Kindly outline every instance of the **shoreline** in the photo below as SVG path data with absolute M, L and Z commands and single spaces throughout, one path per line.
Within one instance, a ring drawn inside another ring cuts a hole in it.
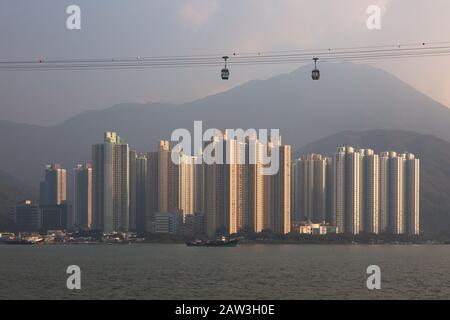
M 239 242 L 238 246 L 257 245 L 266 245 L 270 246 L 283 245 L 300 245 L 335 246 L 356 246 L 360 245 L 367 246 L 411 246 L 418 245 L 422 246 L 445 245 L 450 245 L 450 243 L 434 241 L 414 242 L 385 242 L 381 243 L 359 242 L 327 242 L 305 241 L 276 241 L 272 240 L 270 241 L 247 241 Z M 58 246 L 116 246 L 139 245 L 147 245 L 151 244 L 162 245 L 185 245 L 185 241 L 147 241 L 143 242 L 129 242 L 117 243 L 95 242 L 88 243 L 80 242 L 71 242 L 49 243 L 23 244 L 14 244 L 0 243 L 0 246 Z

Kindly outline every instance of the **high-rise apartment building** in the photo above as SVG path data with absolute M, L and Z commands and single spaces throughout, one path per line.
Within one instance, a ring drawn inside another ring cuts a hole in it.
M 169 213 L 169 167 L 172 162 L 170 160 L 170 146 L 169 141 L 163 140 L 159 141 L 158 158 L 158 212 L 165 213 Z
M 379 233 L 389 233 L 389 216 L 390 206 L 389 202 L 390 196 L 390 157 L 389 152 L 381 152 L 379 159 Z
M 163 213 L 169 213 L 169 193 L 170 195 L 169 186 L 169 171 L 172 163 L 170 157 L 170 146 L 169 141 L 163 140 L 159 141 L 158 156 L 158 212 Z
M 381 158 L 383 162 L 380 169 L 380 224 L 383 224 L 383 230 L 387 231 L 394 234 L 401 234 L 406 233 L 412 235 L 418 235 L 420 231 L 419 221 L 420 179 L 420 161 L 412 154 L 398 154 L 392 151 L 382 153 Z
M 217 233 L 231 234 L 239 232 L 260 232 L 273 226 L 277 227 L 276 232 L 284 232 L 290 228 L 290 217 L 285 218 L 285 214 L 290 214 L 290 185 L 286 187 L 284 182 L 290 183 L 290 172 L 284 171 L 290 168 L 290 163 L 285 146 L 281 147 L 281 163 L 283 174 L 272 181 L 268 176 L 263 176 L 263 153 L 269 147 L 261 143 L 255 136 L 249 135 L 242 141 L 230 136 L 226 133 L 222 136 L 217 136 L 207 143 L 207 148 L 216 148 L 222 151 L 224 162 L 220 163 L 205 164 L 203 167 L 206 221 L 208 235 L 213 236 Z M 278 197 L 269 198 L 272 189 L 280 192 Z M 269 212 L 277 213 L 276 221 Z
M 327 198 L 327 186 L 328 182 L 327 178 L 328 160 L 319 155 L 317 158 L 313 160 L 314 164 L 314 178 L 313 193 L 314 191 L 313 202 L 314 209 L 313 220 L 315 222 L 321 223 L 326 220 Z
M 146 228 L 147 214 L 147 199 L 146 201 L 147 193 L 147 159 L 146 155 L 142 154 L 138 154 L 136 160 L 136 194 L 135 198 L 136 204 L 136 221 L 135 219 L 136 227 L 136 231 L 141 232 L 145 232 Z
M 92 196 L 93 192 L 92 185 L 92 168 L 90 164 L 78 164 L 73 170 L 73 205 L 74 225 L 82 229 L 90 229 L 92 226 Z
M 274 232 L 284 234 L 289 233 L 291 226 L 291 206 L 290 202 L 291 192 L 291 149 L 290 145 L 283 145 L 280 137 L 278 141 L 272 141 L 268 143 L 269 153 L 273 154 L 274 148 L 278 148 L 279 156 L 279 165 L 278 172 L 273 175 L 267 175 L 264 182 L 270 184 L 265 190 L 265 206 L 266 216 L 265 229 L 270 229 Z
M 254 136 L 247 139 L 245 147 L 245 164 L 243 168 L 244 189 L 245 202 L 244 209 L 246 213 L 242 216 L 245 222 L 243 227 L 250 232 L 261 232 L 264 228 L 264 176 L 262 175 L 263 163 L 262 163 L 264 148 L 265 146 L 258 140 Z
M 159 184 L 158 179 L 159 168 L 158 166 L 159 152 L 148 152 L 147 155 L 147 167 L 146 190 L 146 231 L 149 232 L 153 231 L 153 227 L 155 219 L 155 215 L 158 211 L 158 203 L 159 195 L 158 188 Z
M 194 213 L 195 197 L 195 158 L 175 151 L 171 150 L 169 141 L 161 140 L 157 152 L 152 152 L 147 155 L 147 191 L 148 198 L 146 206 L 149 213 L 147 219 L 147 224 L 154 222 L 155 213 L 181 213 L 183 218 L 185 215 Z
M 406 194 L 406 208 L 405 212 L 406 218 L 406 232 L 410 235 L 419 235 L 420 231 L 419 219 L 420 207 L 420 160 L 415 158 L 415 155 L 411 154 L 406 154 L 406 186 L 405 190 Z
M 137 154 L 135 150 L 130 150 L 129 153 L 129 230 L 136 230 L 136 179 L 137 171 L 136 166 Z
M 205 167 L 203 163 L 195 163 L 194 166 L 194 213 L 205 213 Z M 198 155 L 194 158 L 201 157 L 202 155 Z
M 345 191 L 346 195 L 345 200 L 346 213 L 345 220 L 345 232 L 353 234 L 358 234 L 360 231 L 360 220 L 361 214 L 360 209 L 361 189 L 360 185 L 361 181 L 360 179 L 361 169 L 360 170 L 361 162 L 361 154 L 357 152 L 351 147 L 346 147 L 346 169 L 345 176 L 346 180 Z
M 318 154 L 309 154 L 294 161 L 292 171 L 292 189 L 293 212 L 292 216 L 294 220 L 299 221 L 324 222 L 327 218 L 327 197 L 329 197 L 329 169 L 328 167 L 331 163 L 330 159 L 325 158 Z
M 211 141 L 207 143 L 207 148 L 215 148 L 222 151 L 223 158 L 219 163 L 205 164 L 205 185 L 206 195 L 205 199 L 207 218 L 206 216 L 207 230 L 207 235 L 211 237 L 216 235 L 216 233 L 227 234 L 232 234 L 238 232 L 238 214 L 243 213 L 240 207 L 241 201 L 238 196 L 243 197 L 237 193 L 241 181 L 237 160 L 242 149 L 239 145 L 238 141 L 234 139 L 229 139 L 226 135 L 213 137 Z
M 145 232 L 146 229 L 147 217 L 147 155 L 137 153 L 133 150 L 130 150 L 130 163 L 129 168 L 130 172 L 129 176 L 130 176 L 130 206 L 129 213 L 130 217 L 129 221 L 130 229 L 139 232 Z
M 62 168 L 60 164 L 56 163 L 56 164 L 47 165 L 45 172 L 45 179 L 40 185 L 40 205 L 59 205 L 67 199 L 66 195 L 67 189 L 67 179 L 66 170 Z
M 404 201 L 404 190 L 405 182 L 404 167 L 405 159 L 403 154 L 398 154 L 395 152 L 390 152 L 389 167 L 389 177 L 390 181 L 389 190 L 389 218 L 390 232 L 393 234 L 403 234 L 405 230 Z
M 379 234 L 379 215 L 380 211 L 379 204 L 380 204 L 379 197 L 379 156 L 370 149 L 365 150 L 364 158 L 362 162 L 363 171 L 362 172 L 363 179 L 361 183 L 362 188 L 361 192 L 362 202 L 362 227 L 361 231 L 368 233 Z
M 334 155 L 333 164 L 333 218 L 330 222 L 338 227 L 341 231 L 355 234 L 359 232 L 372 233 L 410 234 L 415 235 L 419 234 L 419 189 L 420 161 L 412 154 L 398 154 L 392 151 L 382 152 L 379 156 L 370 149 L 361 149 L 356 151 L 351 147 L 339 147 Z
M 333 220 L 331 221 L 333 225 L 337 226 L 339 231 L 344 232 L 345 228 L 346 206 L 346 147 L 338 147 L 336 152 L 333 157 L 333 187 L 332 189 L 333 205 L 332 209 L 333 213 Z
M 227 198 L 229 201 L 229 192 L 225 198 L 224 178 L 225 180 L 224 171 L 224 165 L 216 162 L 212 163 L 205 163 L 204 166 L 205 196 L 206 228 L 207 237 L 214 237 L 217 232 L 224 231 L 222 225 L 223 227 L 224 204 Z M 222 144 L 223 142 L 220 137 L 214 136 L 211 140 L 205 144 L 205 148 L 220 148 L 224 149 Z
M 291 220 L 298 222 L 308 220 L 315 223 L 325 222 L 336 226 L 339 231 L 351 234 L 366 233 L 419 234 L 419 195 L 420 161 L 411 153 L 382 152 L 379 157 L 372 149 L 355 149 L 351 147 L 338 147 L 331 159 L 318 154 L 307 155 L 291 163 L 291 150 L 289 145 L 283 145 L 280 138 L 263 145 L 256 137 L 248 136 L 242 141 L 226 131 L 213 137 L 204 147 L 224 157 L 218 162 L 196 163 L 196 158 L 171 150 L 169 142 L 161 139 L 157 152 L 141 154 L 129 150 L 128 146 L 115 132 L 105 132 L 104 143 L 92 145 L 92 168 L 88 165 L 78 165 L 74 170 L 74 208 L 75 226 L 98 229 L 106 232 L 134 230 L 141 232 L 156 230 L 156 215 L 175 214 L 183 225 L 186 216 L 192 217 L 200 213 L 207 236 L 213 237 L 217 234 L 234 234 L 240 232 L 260 232 L 266 228 L 283 235 L 291 231 Z M 41 197 L 47 202 L 65 202 L 65 170 L 58 165 L 47 166 L 45 181 L 42 188 Z M 266 151 L 271 159 L 278 154 L 278 171 L 272 175 L 262 175 L 269 165 L 262 162 Z M 55 223 L 52 205 L 47 204 L 47 226 L 62 225 L 72 226 L 71 217 L 66 213 L 67 223 Z M 89 208 L 92 200 L 92 215 Z
M 104 232 L 121 231 L 129 231 L 129 146 L 114 132 L 106 132 L 104 136 L 104 143 L 92 145 L 93 192 L 93 225 L 94 229 L 103 230 Z
M 334 155 L 333 160 L 333 198 L 333 219 L 332 223 L 337 226 L 340 232 L 355 234 L 360 233 L 361 213 L 361 161 L 361 153 L 357 151 L 352 147 L 338 147 L 337 151 Z
M 325 158 L 326 162 L 326 176 L 327 174 L 326 183 L 326 214 L 325 218 L 326 222 L 332 224 L 334 219 L 333 202 L 333 188 L 334 176 L 333 171 L 334 173 L 333 158 L 331 157 L 327 157 Z
M 177 205 L 176 210 L 182 212 L 183 220 L 186 215 L 194 214 L 195 192 L 195 158 L 191 156 L 187 156 L 183 154 L 179 154 L 179 165 L 171 165 L 176 170 L 173 174 L 173 179 L 170 181 L 178 180 L 178 183 L 173 183 L 179 187 L 174 194 L 178 194 Z

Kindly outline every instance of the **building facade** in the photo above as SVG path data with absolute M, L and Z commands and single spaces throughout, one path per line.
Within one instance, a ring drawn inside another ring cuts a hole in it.
M 92 225 L 92 197 L 93 193 L 92 184 L 92 168 L 90 164 L 78 164 L 73 170 L 73 207 L 74 225 L 84 230 L 91 229 Z
M 67 200 L 67 177 L 66 170 L 62 168 L 60 164 L 56 163 L 47 165 L 45 171 L 45 177 L 44 181 L 40 185 L 40 204 L 45 205 L 58 205 Z
M 94 229 L 101 230 L 105 232 L 120 231 L 129 231 L 129 146 L 114 132 L 106 132 L 104 136 L 104 142 L 92 146 L 93 189 L 93 224 Z

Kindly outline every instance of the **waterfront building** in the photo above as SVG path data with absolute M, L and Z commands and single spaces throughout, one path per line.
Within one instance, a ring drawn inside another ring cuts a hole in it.
M 92 185 L 92 168 L 90 164 L 87 163 L 83 165 L 79 163 L 73 170 L 73 211 L 74 225 L 82 229 L 86 230 L 92 228 L 92 196 L 93 192 Z
M 104 142 L 92 146 L 93 191 L 93 228 L 104 232 L 125 231 L 129 231 L 129 145 L 114 132 L 106 132 L 104 136 Z

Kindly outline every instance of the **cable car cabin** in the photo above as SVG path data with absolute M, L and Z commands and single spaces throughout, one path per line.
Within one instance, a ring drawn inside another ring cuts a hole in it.
M 312 80 L 319 80 L 320 78 L 320 70 L 316 69 L 315 68 L 312 72 Z
M 314 65 L 314 70 L 312 72 L 312 79 L 315 80 L 319 80 L 320 78 L 320 72 L 318 68 L 317 70 L 317 61 L 320 59 L 316 57 L 314 59 L 313 57 Z
M 228 80 L 229 78 L 229 70 L 227 68 L 223 68 L 221 71 L 221 76 L 222 80 Z

